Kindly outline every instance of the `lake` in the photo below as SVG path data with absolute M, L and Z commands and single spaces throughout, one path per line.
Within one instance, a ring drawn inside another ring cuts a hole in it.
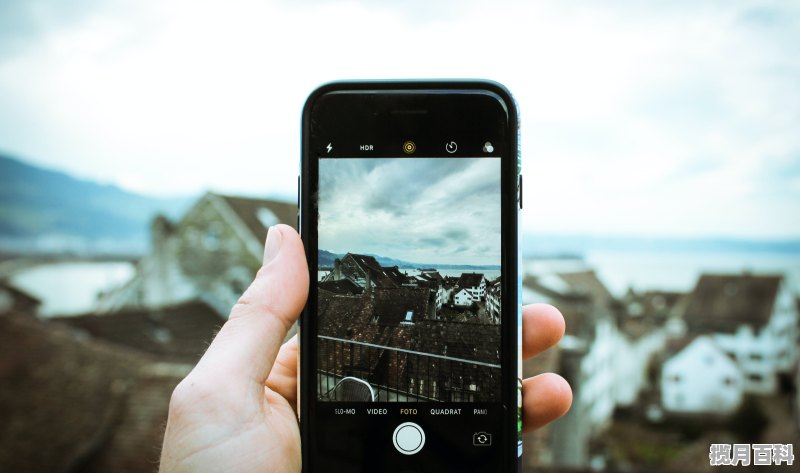
M 132 278 L 135 272 L 134 264 L 128 262 L 67 262 L 63 263 L 51 263 L 32 266 L 13 273 L 9 278 L 13 285 L 43 301 L 38 314 L 43 317 L 49 317 L 57 315 L 74 315 L 94 311 L 99 292 L 120 286 Z

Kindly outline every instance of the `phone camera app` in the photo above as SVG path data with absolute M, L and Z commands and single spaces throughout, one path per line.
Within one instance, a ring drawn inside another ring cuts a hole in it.
M 477 432 L 473 434 L 473 446 L 492 446 L 492 435 L 486 432 Z

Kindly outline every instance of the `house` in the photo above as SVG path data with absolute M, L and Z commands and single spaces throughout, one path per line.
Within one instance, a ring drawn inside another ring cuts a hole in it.
M 501 319 L 501 281 L 499 277 L 487 285 L 486 294 L 486 309 L 492 323 L 499 324 Z
M 354 376 L 367 381 L 377 388 L 382 387 L 384 391 L 379 391 L 381 400 L 395 399 L 405 386 L 400 380 L 405 379 L 408 356 L 398 356 L 398 350 L 413 350 L 414 344 L 415 324 L 424 319 L 429 310 L 429 294 L 427 289 L 397 288 L 393 289 L 378 288 L 356 296 L 339 295 L 324 291 L 318 293 L 318 357 L 319 363 L 318 382 L 321 396 L 335 387 L 336 380 L 346 376 Z
M 321 280 L 324 282 L 348 279 L 364 289 L 370 286 L 377 288 L 397 288 L 402 286 L 408 282 L 406 275 L 401 272 L 397 266 L 387 267 L 381 266 L 375 257 L 366 255 L 351 253 L 347 253 L 343 258 L 334 260 L 334 268 Z
M 416 350 L 438 356 L 437 358 L 425 357 L 410 357 L 408 368 L 412 385 L 416 392 L 427 397 L 451 402 L 466 401 L 472 402 L 476 401 L 487 402 L 500 400 L 500 394 L 497 388 L 500 377 L 500 359 L 501 333 L 500 326 L 469 322 L 427 321 L 419 325 L 415 336 Z M 462 362 L 457 360 L 480 361 L 481 365 Z
M 436 310 L 439 311 L 444 305 L 448 303 L 452 294 L 452 288 L 448 289 L 443 283 L 438 285 L 436 291 Z
M 456 291 L 453 296 L 453 304 L 458 307 L 467 307 L 472 305 L 475 301 L 472 293 L 466 288 L 456 288 Z
M 207 192 L 187 212 L 179 222 L 173 222 L 162 216 L 155 217 L 151 226 L 151 250 L 138 263 L 135 276 L 122 287 L 102 295 L 98 303 L 99 311 L 103 313 L 114 312 L 127 308 L 155 308 L 200 299 L 225 316 L 251 282 L 261 264 L 265 239 L 270 226 L 280 223 L 296 226 L 297 209 L 295 204 L 268 200 L 230 196 Z
M 341 295 L 358 295 L 363 293 L 364 289 L 354 282 L 348 279 L 336 280 L 322 281 L 318 283 L 319 290 Z
M 39 320 L 26 314 L 11 313 L 0 318 L 0 357 L 3 367 L 0 371 L 0 416 L 3 420 L 3 446 L 0 450 L 0 471 L 17 472 L 111 471 L 125 473 L 141 473 L 152 472 L 159 459 L 170 396 L 175 386 L 191 369 L 192 365 L 166 362 L 134 351 L 87 339 L 66 326 Z
M 620 310 L 616 311 L 619 336 L 616 344 L 619 355 L 614 365 L 615 377 L 619 382 L 615 383 L 616 403 L 617 407 L 632 407 L 639 399 L 641 392 L 646 389 L 654 391 L 658 385 L 651 364 L 663 351 L 671 338 L 680 335 L 682 331 L 670 329 L 679 324 L 681 303 L 686 297 L 686 293 L 652 290 L 638 293 L 630 289 L 619 302 Z
M 453 277 L 447 277 L 447 276 L 443 278 L 443 280 L 437 292 L 437 311 L 442 308 L 438 304 L 438 302 L 441 301 L 442 306 L 447 305 L 453 305 L 454 293 L 456 290 L 456 284 L 459 278 Z
M 744 391 L 744 379 L 737 365 L 710 336 L 698 336 L 679 351 L 666 360 L 661 369 L 661 395 L 662 405 L 666 411 L 677 413 L 704 414 L 729 414 L 735 411 L 741 403 Z
M 483 299 L 485 297 L 486 287 L 486 279 L 482 273 L 462 273 L 456 284 L 456 294 L 461 290 L 466 290 L 472 300 L 476 302 Z
M 553 436 L 553 424 L 548 424 L 532 432 L 528 433 L 522 437 L 523 447 L 523 471 L 551 471 L 543 469 L 553 466 L 554 461 L 553 454 L 555 438 Z M 522 370 L 523 378 L 528 378 L 544 373 L 557 372 L 560 364 L 561 351 L 557 349 L 549 349 L 533 357 L 523 361 Z
M 347 376 L 356 376 L 369 382 L 378 393 L 378 400 L 400 400 L 405 401 L 428 400 L 450 401 L 467 400 L 488 402 L 499 398 L 497 379 L 500 374 L 499 355 L 501 334 L 499 325 L 471 322 L 440 321 L 435 318 L 435 300 L 428 287 L 371 288 L 367 287 L 361 295 L 342 295 L 320 290 L 318 301 L 318 355 L 319 363 L 318 384 L 319 394 L 323 396 L 333 388 L 337 379 Z
M 100 315 L 96 314 L 51 318 L 52 322 L 68 326 L 80 338 L 107 342 L 131 350 L 152 355 L 163 361 L 194 364 L 198 361 L 225 320 L 217 311 L 202 301 L 189 301 L 181 304 L 154 309 L 125 309 L 113 314 Z
M 683 316 L 689 335 L 709 335 L 726 354 L 735 361 L 744 377 L 744 392 L 768 395 L 777 393 L 779 376 L 791 376 L 798 357 L 797 347 L 798 331 L 798 311 L 789 287 L 781 275 L 755 275 L 746 273 L 737 275 L 705 274 L 700 277 L 687 302 Z
M 0 315 L 13 312 L 34 315 L 37 313 L 41 303 L 39 299 L 16 287 L 4 279 L 0 279 Z
M 566 334 L 558 345 L 559 357 L 557 370 L 571 385 L 573 392 L 573 403 L 568 413 L 551 427 L 552 449 L 552 466 L 575 468 L 583 468 L 589 465 L 589 444 L 610 425 L 616 402 L 616 392 L 617 374 L 614 368 L 621 354 L 617 345 L 620 337 L 614 312 L 615 300 L 592 270 L 579 270 L 571 272 L 551 273 L 526 276 L 523 281 L 523 303 L 544 302 L 557 306 L 564 316 L 566 323 Z

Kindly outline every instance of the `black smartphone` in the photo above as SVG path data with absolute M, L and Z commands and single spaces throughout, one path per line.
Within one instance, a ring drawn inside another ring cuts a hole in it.
M 310 95 L 303 110 L 301 175 L 299 184 L 300 226 L 312 282 L 307 305 L 301 317 L 299 410 L 304 472 L 486 473 L 519 471 L 521 449 L 520 304 L 518 246 L 518 218 L 523 184 L 519 171 L 518 119 L 515 101 L 504 87 L 491 81 L 406 81 L 402 82 L 341 82 L 324 85 Z

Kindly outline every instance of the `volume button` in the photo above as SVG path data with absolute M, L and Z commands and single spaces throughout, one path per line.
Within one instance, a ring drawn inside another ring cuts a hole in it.
M 300 175 L 298 175 L 297 178 L 297 212 L 296 229 L 299 233 L 300 231 L 300 203 L 301 205 L 300 198 Z

